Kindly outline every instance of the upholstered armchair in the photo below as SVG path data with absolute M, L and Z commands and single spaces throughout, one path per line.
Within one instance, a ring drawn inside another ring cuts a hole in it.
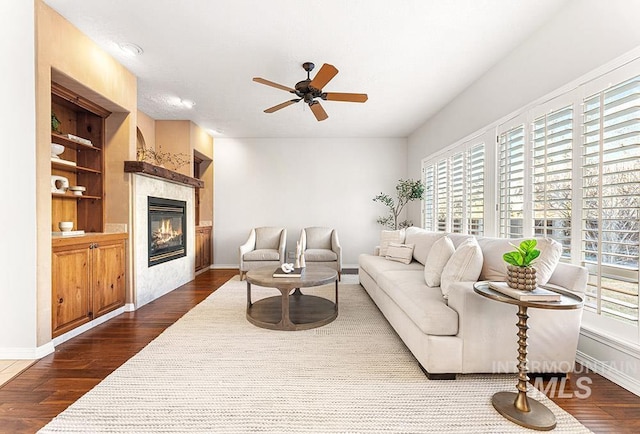
M 283 263 L 285 259 L 286 237 L 286 229 L 277 227 L 260 227 L 252 229 L 246 242 L 239 247 L 240 280 L 242 280 L 247 271 L 257 268 L 267 266 L 273 266 L 274 270 Z
M 315 264 L 327 266 L 334 269 L 338 272 L 338 278 L 341 278 L 342 262 L 341 247 L 339 241 L 337 231 L 334 229 L 323 227 L 310 227 L 301 229 L 300 241 L 301 249 L 304 254 L 305 261 L 307 266 Z

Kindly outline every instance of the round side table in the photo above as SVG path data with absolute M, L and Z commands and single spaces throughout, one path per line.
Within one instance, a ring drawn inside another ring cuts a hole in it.
M 489 282 L 483 281 L 474 284 L 474 291 L 480 295 L 495 301 L 511 304 L 518 306 L 517 321 L 518 333 L 518 375 L 517 392 L 497 392 L 492 399 L 493 406 L 501 415 L 515 423 L 528 428 L 538 430 L 550 430 L 556 427 L 556 419 L 554 414 L 543 404 L 532 398 L 527 397 L 528 378 L 527 359 L 527 322 L 528 318 L 527 311 L 529 307 L 533 308 L 563 310 L 576 309 L 581 308 L 583 304 L 582 298 L 570 292 L 557 289 L 552 289 L 561 295 L 560 301 L 552 302 L 521 301 L 498 292 L 489 287 Z

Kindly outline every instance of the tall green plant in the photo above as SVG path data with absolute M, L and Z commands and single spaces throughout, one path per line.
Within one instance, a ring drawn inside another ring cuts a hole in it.
M 423 199 L 425 188 L 422 181 L 409 179 L 406 180 L 400 179 L 396 187 L 396 200 L 387 194 L 381 193 L 372 198 L 374 202 L 379 202 L 386 206 L 389 210 L 389 214 L 385 217 L 378 217 L 377 222 L 384 226 L 394 230 L 412 226 L 411 220 L 398 221 L 399 216 L 405 205 L 411 201 Z

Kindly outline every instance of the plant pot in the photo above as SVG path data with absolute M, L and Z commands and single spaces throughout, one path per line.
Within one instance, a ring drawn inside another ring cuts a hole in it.
M 536 270 L 534 267 L 522 267 L 510 265 L 507 265 L 507 283 L 509 287 L 516 289 L 531 291 L 537 287 Z

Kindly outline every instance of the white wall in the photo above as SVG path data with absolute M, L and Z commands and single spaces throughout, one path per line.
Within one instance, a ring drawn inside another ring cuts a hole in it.
M 414 132 L 409 138 L 408 157 L 408 174 L 413 177 L 419 176 L 421 159 L 488 125 L 557 89 L 640 45 L 640 29 L 637 18 L 640 14 L 640 2 L 636 0 L 574 0 L 529 39 Z M 410 204 L 410 218 L 419 222 L 420 212 L 418 205 Z
M 288 232 L 287 251 L 294 250 L 301 228 L 311 226 L 325 226 L 337 229 L 343 250 L 343 267 L 356 267 L 359 253 L 370 252 L 378 242 L 381 226 L 376 223 L 377 217 L 386 214 L 386 209 L 371 199 L 381 191 L 392 194 L 398 179 L 406 177 L 406 139 L 247 139 L 216 138 L 214 146 L 215 181 L 214 202 L 214 267 L 238 266 L 238 247 L 245 242 L 251 228 L 262 226 L 284 226 Z
M 36 348 L 36 293 L 35 146 L 35 86 L 34 1 L 11 2 L 11 7 L 4 7 L 0 16 L 0 58 L 12 60 L 1 69 L 0 92 L 4 103 L 0 107 L 0 129 L 7 135 L 3 140 L 3 168 L 0 172 L 0 182 L 3 187 L 2 195 L 3 209 L 0 213 L 0 226 L 2 230 L 2 243 L 0 252 L 0 358 L 35 358 L 44 354 Z
M 561 88 L 568 89 L 586 75 L 592 73 L 603 65 L 631 51 L 635 53 L 640 45 L 640 27 L 637 22 L 640 11 L 640 2 L 633 0 L 574 0 L 529 39 L 414 132 L 408 139 L 408 175 L 418 177 L 421 171 L 421 159 L 465 137 L 482 129 Z M 640 395 L 640 348 L 635 344 L 622 343 L 597 332 L 582 330 L 578 348 L 578 361 L 634 392 Z M 419 222 L 420 214 L 419 206 L 411 206 L 409 217 Z

